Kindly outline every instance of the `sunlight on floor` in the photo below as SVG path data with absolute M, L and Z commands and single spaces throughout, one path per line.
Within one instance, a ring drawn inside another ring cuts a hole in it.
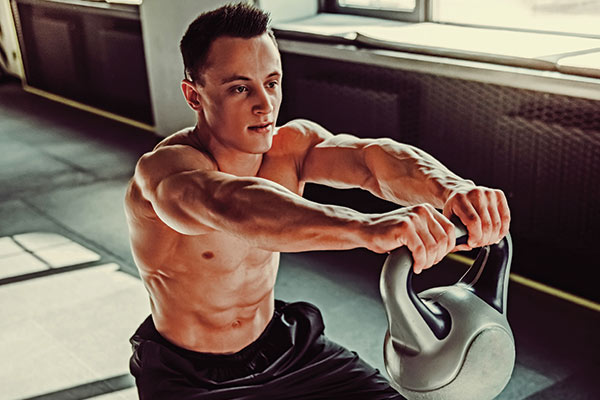
M 140 281 L 119 270 L 119 265 L 112 263 L 87 265 L 100 259 L 100 255 L 60 235 L 35 233 L 0 238 L 0 344 L 0 360 L 11 360 L 0 365 L 1 400 L 36 398 L 52 399 L 56 398 L 131 399 L 137 398 L 132 379 L 128 374 L 128 359 L 131 351 L 128 339 L 149 312 L 147 295 Z M 74 269 L 64 268 L 77 264 L 84 264 L 82 268 Z M 15 281 L 20 275 L 26 278 Z M 42 275 L 31 273 L 41 271 Z

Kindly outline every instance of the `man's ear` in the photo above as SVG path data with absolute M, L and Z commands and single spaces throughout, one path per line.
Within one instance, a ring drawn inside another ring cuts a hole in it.
M 181 85 L 182 90 L 188 104 L 194 111 L 200 111 L 202 108 L 201 99 L 196 87 L 193 82 L 187 79 L 183 79 Z

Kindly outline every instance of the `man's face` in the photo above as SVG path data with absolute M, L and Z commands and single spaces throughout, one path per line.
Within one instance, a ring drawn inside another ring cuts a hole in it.
M 275 125 L 282 97 L 281 86 L 282 71 L 279 52 L 267 33 L 250 39 L 223 37 L 216 39 L 209 50 L 206 67 L 203 72 L 204 86 L 197 85 L 201 108 L 199 116 L 200 129 L 208 129 L 212 137 L 221 147 L 246 153 L 259 154 L 264 153 L 270 149 Z

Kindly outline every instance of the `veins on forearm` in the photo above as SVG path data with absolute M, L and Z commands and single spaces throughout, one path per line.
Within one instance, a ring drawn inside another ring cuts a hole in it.
M 467 183 L 472 183 L 461 178 L 452 172 L 437 160 L 426 152 L 409 145 L 400 144 L 389 140 L 377 144 L 371 155 L 370 168 L 378 184 L 381 196 L 385 199 L 404 205 L 411 205 L 426 202 L 441 208 L 454 187 Z

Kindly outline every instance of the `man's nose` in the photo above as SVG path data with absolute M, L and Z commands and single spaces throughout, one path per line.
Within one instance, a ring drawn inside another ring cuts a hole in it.
M 273 107 L 271 99 L 269 95 L 264 88 L 255 92 L 256 96 L 255 95 L 256 102 L 253 108 L 253 112 L 257 114 L 268 114 L 273 111 Z

